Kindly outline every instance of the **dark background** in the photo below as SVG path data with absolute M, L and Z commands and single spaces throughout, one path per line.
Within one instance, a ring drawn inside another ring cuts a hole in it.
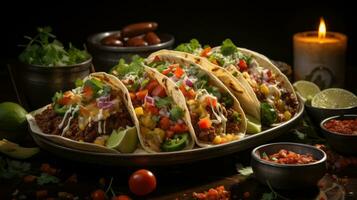
M 217 1 L 200 2 L 180 1 L 155 2 L 149 1 L 118 1 L 112 2 L 100 1 L 96 3 L 86 2 L 67 3 L 53 1 L 38 5 L 16 2 L 2 8 L 1 19 L 3 27 L 1 32 L 4 46 L 2 46 L 0 76 L 1 83 L 0 90 L 0 101 L 15 100 L 5 65 L 12 59 L 15 59 L 22 49 L 18 45 L 28 42 L 22 36 L 27 35 L 33 36 L 36 32 L 36 27 L 51 25 L 56 36 L 64 43 L 72 42 L 78 47 L 84 44 L 88 35 L 98 32 L 120 29 L 127 24 L 144 21 L 155 21 L 159 23 L 159 32 L 172 33 L 176 39 L 176 44 L 196 38 L 203 44 L 208 43 L 212 45 L 217 45 L 226 38 L 230 38 L 239 46 L 248 48 L 264 54 L 272 59 L 279 60 L 292 64 L 293 60 L 292 53 L 292 37 L 294 33 L 317 29 L 320 17 L 324 16 L 327 26 L 327 30 L 345 33 L 348 37 L 347 64 L 347 72 L 348 76 L 346 87 L 356 93 L 357 80 L 350 77 L 357 75 L 357 62 L 355 58 L 357 47 L 356 24 L 355 20 L 357 11 L 351 3 L 340 1 L 329 2 L 287 1 L 285 3 L 265 1 L 262 3 L 258 1 Z M 16 3 L 21 4 L 20 8 Z

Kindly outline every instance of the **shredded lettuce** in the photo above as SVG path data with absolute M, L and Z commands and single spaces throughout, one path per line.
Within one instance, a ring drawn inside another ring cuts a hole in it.
M 223 41 L 221 47 L 221 53 L 225 56 L 231 55 L 238 51 L 237 47 L 235 45 L 230 39 L 227 39 Z
M 144 59 L 137 55 L 134 55 L 132 58 L 132 62 L 128 64 L 123 58 L 120 59 L 117 65 L 113 67 L 110 71 L 110 73 L 115 75 L 120 78 L 123 78 L 125 75 L 130 74 L 141 76 L 144 71 L 143 63 Z
M 180 51 L 190 53 L 195 53 L 193 52 L 197 49 L 203 48 L 202 47 L 198 40 L 196 39 L 191 39 L 189 43 L 183 43 L 176 47 L 175 49 L 176 51 Z

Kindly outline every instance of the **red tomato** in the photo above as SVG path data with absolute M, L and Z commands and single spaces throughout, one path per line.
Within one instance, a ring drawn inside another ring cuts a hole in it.
M 203 49 L 200 55 L 202 57 L 208 57 L 209 52 L 210 54 L 211 48 L 212 47 L 208 47 L 204 49 Z
M 211 105 L 214 107 L 218 106 L 217 105 L 217 99 L 209 97 L 206 97 L 205 102 L 206 100 L 206 104 L 210 106 Z
M 91 198 L 94 200 L 104 200 L 106 199 L 105 194 L 105 193 L 102 189 L 98 189 L 94 191 L 91 193 Z
M 159 113 L 159 109 L 153 105 L 147 104 L 146 103 L 145 107 L 148 111 L 154 115 L 158 115 Z
M 148 90 L 146 89 L 144 90 L 143 90 L 136 92 L 136 95 L 137 99 L 142 100 L 144 100 L 145 96 L 148 94 Z
M 174 73 L 177 78 L 179 78 L 184 74 L 184 70 L 178 66 L 175 71 Z
M 166 75 L 170 73 L 171 71 L 171 69 L 169 68 L 164 70 L 163 69 L 162 74 Z
M 176 124 L 170 127 L 170 130 L 176 133 L 180 133 L 188 131 L 188 127 L 184 124 L 180 124 L 176 123 Z
M 129 196 L 125 195 L 119 195 L 111 198 L 113 199 L 111 200 L 132 200 Z
M 239 67 L 241 72 L 246 70 L 248 67 L 245 61 L 244 60 L 240 60 L 238 65 Z
M 201 129 L 207 129 L 211 127 L 212 125 L 212 123 L 210 119 L 208 118 L 203 118 L 199 120 L 198 124 Z
M 156 80 L 151 80 L 146 87 L 146 89 L 147 89 L 150 94 L 154 88 L 159 84 Z
M 170 124 L 170 119 L 167 117 L 162 117 L 160 120 L 160 128 L 164 129 L 162 130 L 167 130 L 169 128 Z
M 141 196 L 146 195 L 150 193 L 155 190 L 156 186 L 156 178 L 152 172 L 148 170 L 142 169 L 135 172 L 130 176 L 129 181 L 129 187 L 130 191 L 136 195 Z
M 156 96 L 163 97 L 167 96 L 166 93 L 165 89 L 160 85 L 157 85 L 153 90 L 151 93 L 152 96 Z

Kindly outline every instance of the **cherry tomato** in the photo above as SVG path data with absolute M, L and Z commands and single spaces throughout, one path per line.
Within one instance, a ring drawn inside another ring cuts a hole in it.
M 129 185 L 130 191 L 136 195 L 141 196 L 146 195 L 150 193 L 155 190 L 156 186 L 156 178 L 152 172 L 148 170 L 142 169 L 140 169 L 132 174 L 129 179 Z
M 91 193 L 91 198 L 94 200 L 104 200 L 106 199 L 105 194 L 105 193 L 102 189 L 98 189 L 94 191 Z
M 129 196 L 125 195 L 120 195 L 112 197 L 112 199 L 110 200 L 132 200 Z

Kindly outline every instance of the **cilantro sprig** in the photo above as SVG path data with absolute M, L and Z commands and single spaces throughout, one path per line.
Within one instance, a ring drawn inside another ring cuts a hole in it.
M 19 60 L 24 63 L 45 66 L 51 67 L 56 66 L 65 66 L 77 64 L 89 59 L 91 55 L 85 50 L 80 50 L 75 47 L 70 43 L 68 49 L 66 50 L 62 43 L 56 39 L 55 35 L 51 33 L 53 28 L 49 27 L 45 27 L 43 28 L 37 28 L 38 34 L 34 37 L 25 36 L 25 39 L 28 39 L 29 41 L 24 50 L 19 56 Z

